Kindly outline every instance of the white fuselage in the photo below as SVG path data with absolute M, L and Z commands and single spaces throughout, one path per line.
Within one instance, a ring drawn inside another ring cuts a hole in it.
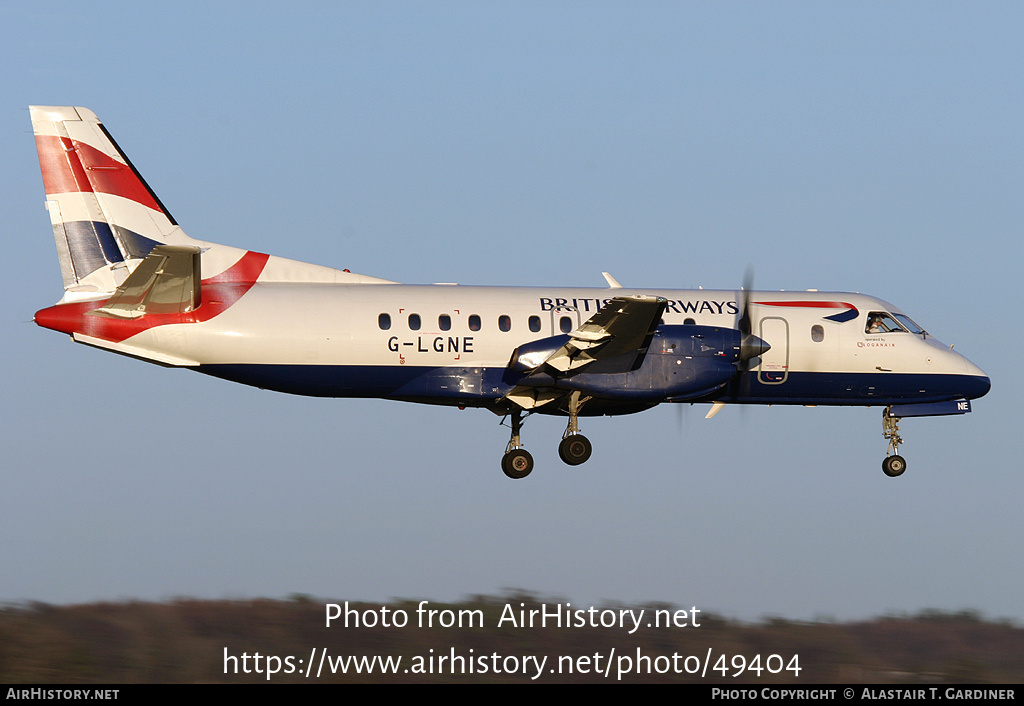
M 518 345 L 574 330 L 614 296 L 649 295 L 667 299 L 662 324 L 735 328 L 739 305 L 737 292 L 726 290 L 661 290 L 488 287 L 447 285 L 255 283 L 240 299 L 210 320 L 154 326 L 116 343 L 78 334 L 81 341 L 155 360 L 197 367 L 201 371 L 271 389 L 322 396 L 381 396 L 451 404 L 487 405 L 508 392 L 508 387 L 496 383 Z M 753 362 L 744 381 L 721 395 L 735 402 L 814 404 L 882 404 L 976 397 L 988 390 L 988 380 L 979 368 L 932 337 L 907 331 L 872 333 L 866 329 L 870 313 L 903 314 L 889 303 L 861 294 L 810 292 L 751 292 L 750 297 L 752 332 L 772 347 Z M 448 387 L 431 395 L 430 386 L 406 388 L 417 377 L 440 368 L 470 379 L 457 395 Z

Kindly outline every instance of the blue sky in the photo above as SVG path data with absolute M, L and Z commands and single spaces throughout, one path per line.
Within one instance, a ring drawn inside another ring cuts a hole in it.
M 1024 10 L 1016 3 L 297 3 L 256 10 L 250 3 L 104 4 L 24 3 L 0 7 L 0 54 L 5 76 L 0 115 L 8 251 L 0 266 L 8 303 L 0 347 L 6 487 L 0 498 L 0 601 L 271 597 L 302 593 L 342 600 L 447 599 L 517 587 L 583 604 L 664 600 L 736 617 L 851 618 L 940 607 L 1024 620 L 1020 602 L 1021 450 L 1017 403 L 1024 391 L 1014 360 L 1022 342 L 1018 296 L 1024 188 Z M 706 406 L 584 421 L 596 453 L 584 467 L 566 468 L 555 453 L 563 421 L 531 417 L 523 430 L 538 467 L 527 481 L 509 482 L 498 469 L 508 434 L 491 414 L 376 401 L 298 399 L 102 353 L 30 324 L 32 313 L 60 298 L 60 281 L 28 116 L 28 104 L 84 105 L 97 113 L 189 235 L 405 282 L 604 286 L 603 269 L 627 286 L 733 288 L 751 264 L 758 288 L 863 291 L 895 303 L 990 374 L 994 390 L 966 417 L 905 420 L 906 475 L 893 481 L 880 472 L 885 449 L 878 409 L 730 408 L 705 421 Z

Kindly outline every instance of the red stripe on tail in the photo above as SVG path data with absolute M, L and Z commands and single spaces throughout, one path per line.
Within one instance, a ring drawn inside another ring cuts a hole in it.
M 95 192 L 114 195 L 129 199 L 158 212 L 164 212 L 139 177 L 128 165 L 112 158 L 103 152 L 85 143 L 57 136 L 37 135 L 36 140 L 45 190 L 47 194 L 86 192 Z

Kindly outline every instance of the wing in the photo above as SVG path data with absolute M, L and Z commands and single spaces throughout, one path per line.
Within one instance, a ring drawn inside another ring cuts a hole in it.
M 553 389 L 554 379 L 569 377 L 583 370 L 603 374 L 626 373 L 637 369 L 642 365 L 667 303 L 663 297 L 637 295 L 629 297 L 615 297 L 578 328 L 568 335 L 568 340 L 563 336 L 539 341 L 519 347 L 513 355 L 510 368 L 527 374 L 506 397 L 527 410 L 551 402 L 565 395 L 565 391 Z M 560 341 L 565 341 L 553 351 L 551 349 Z
M 637 369 L 642 363 L 666 306 L 666 299 L 659 297 L 638 295 L 631 297 L 615 297 L 577 329 L 569 334 L 569 340 L 544 361 L 543 365 L 565 375 L 570 375 L 598 361 L 605 362 L 600 367 L 602 373 L 626 372 Z

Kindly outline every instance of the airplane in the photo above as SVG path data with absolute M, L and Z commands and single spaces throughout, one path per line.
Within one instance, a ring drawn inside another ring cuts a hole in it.
M 534 413 L 568 417 L 558 456 L 571 466 L 590 459 L 593 444 L 580 432 L 579 417 L 637 413 L 663 403 L 711 403 L 709 418 L 729 404 L 883 407 L 883 436 L 888 443 L 882 471 L 892 478 L 905 472 L 898 422 L 905 417 L 965 414 L 991 387 L 987 374 L 932 336 L 898 308 L 878 298 L 854 293 L 752 291 L 749 280 L 738 290 L 627 289 L 605 272 L 606 288 L 517 287 L 404 284 L 188 237 L 92 111 L 71 105 L 29 107 L 65 292 L 59 302 L 34 314 L 37 325 L 68 334 L 74 341 L 164 366 L 185 368 L 260 388 L 308 396 L 385 399 L 488 410 L 510 420 L 511 435 L 500 465 L 509 478 L 527 477 L 535 465 L 521 438 L 523 420 Z

